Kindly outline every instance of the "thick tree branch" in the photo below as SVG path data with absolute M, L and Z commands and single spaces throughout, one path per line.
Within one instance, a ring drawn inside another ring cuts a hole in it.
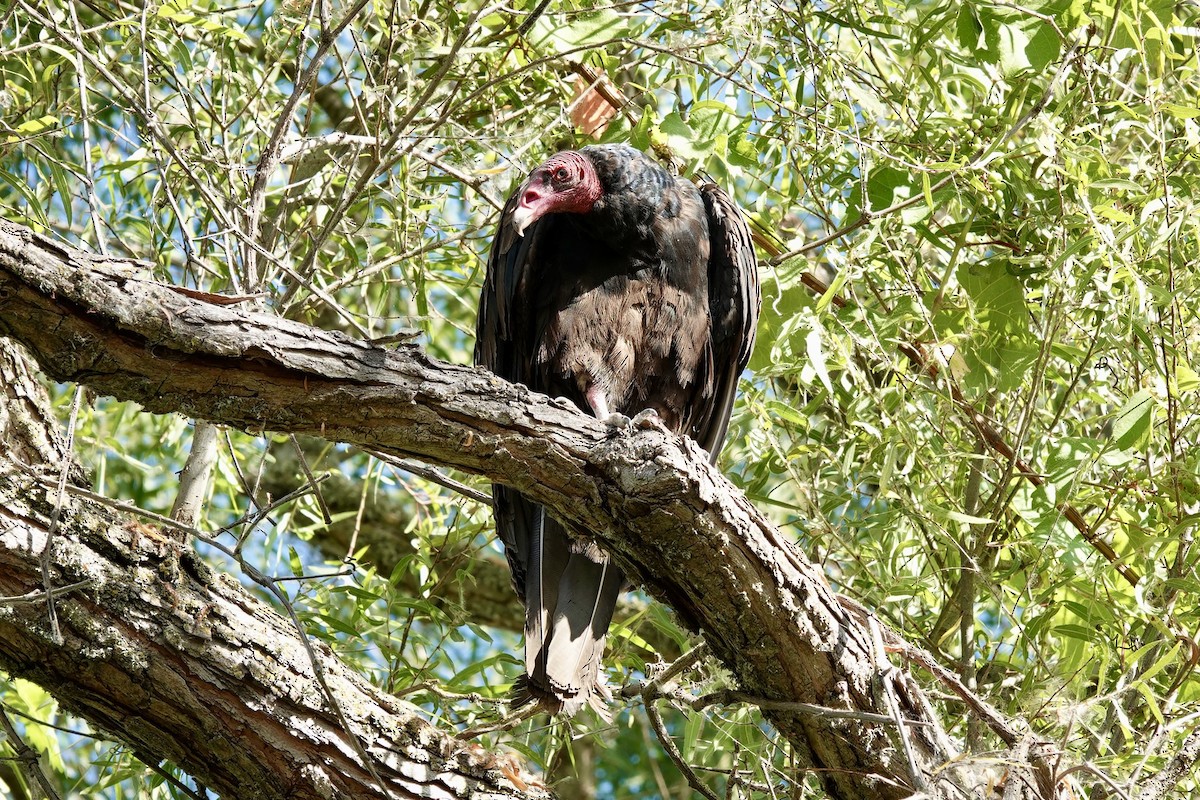
M 887 715 L 917 723 L 900 725 L 774 707 L 763 712 L 818 774 L 831 798 L 905 798 L 923 784 L 935 796 L 983 795 L 986 787 L 1006 784 L 1016 797 L 1054 797 L 1056 791 L 1045 747 L 1028 745 L 976 762 L 952 746 L 924 693 L 908 674 L 890 665 L 867 620 L 842 608 L 817 569 L 714 469 L 694 444 L 658 428 L 612 434 L 602 423 L 475 369 L 436 362 L 411 345 L 390 351 L 298 323 L 199 301 L 11 225 L 0 224 L 0 332 L 26 344 L 45 371 L 57 380 L 77 381 L 160 413 L 174 412 L 248 429 L 314 434 L 470 471 L 512 486 L 545 504 L 569 526 L 595 535 L 635 580 L 672 606 L 686 624 L 703 632 L 710 649 L 736 676 L 742 690 L 756 697 Z

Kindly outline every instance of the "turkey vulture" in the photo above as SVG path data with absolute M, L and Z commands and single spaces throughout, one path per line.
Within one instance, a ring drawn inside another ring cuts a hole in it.
M 492 244 L 477 322 L 476 364 L 536 391 L 569 399 L 580 409 L 610 423 L 651 408 L 669 429 L 695 439 L 715 460 L 724 439 L 738 380 L 752 349 L 759 305 L 759 289 L 750 231 L 739 209 L 719 187 L 677 180 L 645 154 L 627 145 L 597 145 L 558 153 L 536 169 L 506 203 Z M 594 543 L 574 539 L 540 507 L 509 488 L 493 486 L 495 523 L 510 565 L 514 586 L 526 607 L 525 638 L 526 676 L 517 689 L 517 701 L 537 701 L 548 712 L 571 714 L 609 694 L 598 674 L 606 633 L 625 578 Z

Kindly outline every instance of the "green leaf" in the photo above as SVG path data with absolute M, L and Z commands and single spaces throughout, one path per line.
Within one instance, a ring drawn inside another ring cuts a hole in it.
M 247 43 L 249 39 L 241 29 L 225 25 L 219 21 L 220 15 L 208 9 L 199 9 L 193 10 L 192 3 L 187 0 L 169 0 L 156 8 L 155 12 L 156 16 L 186 25 L 193 25 L 206 32 L 217 33 L 231 39 Z
M 731 164 L 746 169 L 753 169 L 759 167 L 759 154 L 753 142 L 740 127 L 739 134 L 729 138 L 730 144 L 728 151 L 728 157 Z
M 1140 682 L 1134 685 L 1145 701 L 1147 707 L 1150 711 L 1159 725 L 1166 724 L 1160 707 L 1158 698 L 1153 693 L 1150 686 L 1142 682 Z
M 544 15 L 538 19 L 529 37 L 529 43 L 539 50 L 550 50 L 557 53 L 575 51 L 587 46 L 593 46 L 628 35 L 630 23 L 626 17 L 608 7 L 595 12 L 570 15 L 571 24 L 561 25 L 562 17 Z
M 15 135 L 10 135 L 7 141 L 12 142 L 31 137 L 43 132 L 60 127 L 60 121 L 57 116 L 46 114 L 35 119 L 27 120 L 15 128 Z
M 907 171 L 889 167 L 883 167 L 871 171 L 867 182 L 869 205 L 870 211 L 878 211 L 908 199 L 919 193 L 924 194 L 914 183 L 912 174 Z M 927 211 L 923 211 L 918 218 L 905 221 L 911 224 L 924 216 Z
M 1180 119 L 1192 119 L 1200 116 L 1200 108 L 1193 106 L 1186 106 L 1168 103 L 1162 107 L 1170 115 Z
M 1096 180 L 1090 184 L 1090 188 L 1099 189 L 1116 189 L 1141 193 L 1145 191 L 1141 185 L 1128 179 L 1112 178 Z
M 1029 36 L 1019 23 L 996 24 L 989 41 L 989 52 L 996 51 L 996 62 L 1005 76 L 1012 76 L 1033 67 L 1027 52 L 1030 42 Z
M 1056 31 L 1048 24 L 1040 23 L 1025 49 L 1025 54 L 1029 64 L 1035 70 L 1041 72 L 1058 59 L 1061 52 L 1062 43 Z
M 824 313 L 832 303 L 834 298 L 837 297 L 847 280 L 849 274 L 848 270 L 843 269 L 838 271 L 826 290 L 822 294 L 817 303 L 816 308 L 817 315 Z
M 641 116 L 629 135 L 629 145 L 644 151 L 651 149 L 652 137 L 656 127 L 656 114 L 650 105 L 646 105 L 642 110 Z
M 984 29 L 973 4 L 963 3 L 958 14 L 956 26 L 956 31 L 959 43 L 963 48 L 972 51 L 978 51 L 986 46 L 983 36 Z
M 1011 272 L 1006 259 L 991 259 L 981 263 L 965 263 L 955 272 L 959 282 L 971 298 L 974 309 L 973 317 L 963 321 L 970 338 L 970 346 L 959 349 L 969 368 L 968 385 L 978 389 L 993 389 L 1004 391 L 1020 386 L 1040 350 L 1029 329 L 1028 313 L 1021 281 Z
M 1176 365 L 1175 374 L 1175 390 L 1178 395 L 1183 395 L 1191 393 L 1200 388 L 1200 376 L 1187 364 L 1182 362 Z
M 948 519 L 969 525 L 990 525 L 995 523 L 995 520 L 988 518 L 970 515 L 950 509 L 946 509 L 945 513 Z
M 739 127 L 740 119 L 727 105 L 716 101 L 704 101 L 692 105 L 686 122 L 678 111 L 668 114 L 657 127 L 668 148 L 677 156 L 687 162 L 689 172 L 703 165 L 713 157 L 724 159 L 728 151 L 728 139 Z
M 1134 449 L 1139 446 L 1145 436 L 1149 433 L 1157 401 L 1148 389 L 1143 389 L 1128 399 L 1125 404 L 1115 416 L 1112 429 L 1112 442 L 1118 449 L 1126 451 Z
M 1097 632 L 1092 628 L 1076 624 L 1067 623 L 1054 626 L 1054 633 L 1068 638 L 1086 642 L 1093 642 L 1097 640 Z
M 994 7 L 981 7 L 965 3 L 960 10 L 956 25 L 957 38 L 961 46 L 972 52 L 982 61 L 998 66 L 1005 76 L 1010 77 L 1029 71 L 1041 71 L 1058 58 L 1061 48 L 1061 41 L 1052 27 L 1039 19 L 1023 16 L 999 13 Z
M 0 186 L 7 185 L 15 190 L 26 202 L 25 212 L 31 215 L 32 221 L 45 228 L 50 227 L 43 205 L 27 181 L 5 170 L 0 169 Z
M 825 389 L 832 394 L 834 390 L 829 373 L 825 355 L 822 345 L 822 328 L 814 325 L 805 338 L 806 344 L 806 353 L 808 357 L 808 366 L 814 370 Z

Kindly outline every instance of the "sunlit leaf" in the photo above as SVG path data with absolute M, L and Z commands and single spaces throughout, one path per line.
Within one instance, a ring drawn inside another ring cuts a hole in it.
M 1131 396 L 1116 414 L 1112 424 L 1112 437 L 1114 445 L 1121 450 L 1129 450 L 1135 448 L 1149 432 L 1157 402 L 1149 390 L 1144 389 Z

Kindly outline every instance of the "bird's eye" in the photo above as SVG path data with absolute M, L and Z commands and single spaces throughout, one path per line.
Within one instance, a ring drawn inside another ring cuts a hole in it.
M 556 181 L 561 182 L 566 181 L 569 176 L 569 171 L 564 167 L 559 167 L 554 172 L 552 177 Z

